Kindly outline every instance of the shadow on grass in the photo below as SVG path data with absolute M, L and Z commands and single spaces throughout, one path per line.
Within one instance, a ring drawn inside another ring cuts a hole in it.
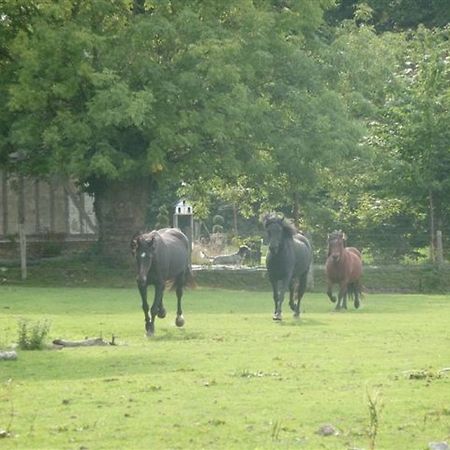
M 283 327 L 298 327 L 300 328 L 312 326 L 323 326 L 327 325 L 325 322 L 307 317 L 302 317 L 299 319 L 285 319 L 278 324 Z
M 138 375 L 147 374 L 153 377 L 180 371 L 180 367 L 185 370 L 192 365 L 187 351 L 184 355 L 177 352 L 176 356 L 167 354 L 161 346 L 166 342 L 185 341 L 200 339 L 200 335 L 195 333 L 183 333 L 179 335 L 169 333 L 148 339 L 147 343 L 143 341 L 144 348 L 140 345 L 136 346 L 98 347 L 86 347 L 66 348 L 59 350 L 49 350 L 20 352 L 17 361 L 3 366 L 5 377 L 16 381 L 49 382 L 69 380 L 106 379 L 128 379 Z

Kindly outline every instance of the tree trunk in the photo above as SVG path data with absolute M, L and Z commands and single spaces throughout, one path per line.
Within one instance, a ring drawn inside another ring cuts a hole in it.
M 99 236 L 98 240 L 100 256 L 114 264 L 126 264 L 131 262 L 130 243 L 132 237 L 136 232 L 144 231 L 150 188 L 148 180 L 140 179 L 135 181 L 105 181 L 96 186 L 94 207 L 98 223 Z

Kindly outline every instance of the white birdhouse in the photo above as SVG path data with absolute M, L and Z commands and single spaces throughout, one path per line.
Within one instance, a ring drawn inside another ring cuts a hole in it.
M 184 200 L 180 200 L 176 205 L 175 210 L 175 215 L 192 215 L 193 213 L 193 209 L 191 205 Z
M 193 207 L 185 200 L 181 200 L 176 204 L 173 219 L 174 227 L 181 229 L 187 236 L 192 248 L 193 240 L 193 230 L 194 226 L 193 219 Z

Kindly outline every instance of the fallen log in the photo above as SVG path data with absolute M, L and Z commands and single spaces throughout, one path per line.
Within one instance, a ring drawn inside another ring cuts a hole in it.
M 92 346 L 98 346 L 115 345 L 114 340 L 114 335 L 111 342 L 107 342 L 101 338 L 87 338 L 83 340 L 77 341 L 73 341 L 61 339 L 57 339 L 53 340 L 53 344 L 60 347 L 69 347 Z

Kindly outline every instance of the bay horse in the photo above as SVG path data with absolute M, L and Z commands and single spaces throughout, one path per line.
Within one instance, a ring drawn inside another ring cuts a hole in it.
M 336 311 L 342 308 L 347 309 L 347 295 L 353 298 L 355 309 L 359 308 L 362 289 L 361 281 L 362 271 L 362 263 L 361 252 L 354 247 L 345 247 L 346 235 L 341 231 L 335 231 L 328 236 L 328 256 L 326 262 L 327 294 L 332 303 L 336 303 Z M 339 284 L 339 291 L 337 299 L 332 290 L 334 284 Z
M 290 296 L 289 305 L 297 319 L 300 315 L 300 304 L 307 287 L 307 277 L 310 267 L 312 259 L 312 248 L 307 238 L 298 231 L 292 223 L 277 215 L 269 215 L 264 218 L 264 226 L 268 235 L 268 244 L 269 248 L 266 259 L 266 264 L 268 275 L 273 291 L 274 308 L 273 320 L 280 321 L 282 318 L 282 306 L 284 299 L 285 293 L 289 288 Z
M 175 324 L 179 327 L 183 326 L 185 322 L 182 311 L 181 303 L 184 287 L 189 283 L 193 283 L 191 268 L 191 253 L 188 238 L 178 228 L 164 228 L 146 233 L 138 234 L 133 237 L 131 243 L 132 252 L 136 259 L 137 267 L 137 283 L 142 302 L 145 319 L 145 328 L 147 336 L 153 336 L 155 329 L 155 317 L 163 318 L 167 315 L 163 303 L 163 295 L 167 282 L 173 282 L 173 286 L 176 290 L 177 302 L 177 311 Z M 149 306 L 147 300 L 147 286 L 152 284 L 155 288 L 154 299 L 149 313 Z

